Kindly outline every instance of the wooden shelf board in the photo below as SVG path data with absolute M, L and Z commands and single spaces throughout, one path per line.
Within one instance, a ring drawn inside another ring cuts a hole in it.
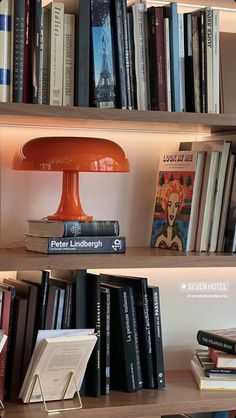
M 25 126 L 58 127 L 62 127 L 70 129 L 82 128 L 99 129 L 115 129 L 157 131 L 198 132 L 206 133 L 236 131 L 236 115 L 216 114 L 180 113 L 170 112 L 144 111 L 133 110 L 135 111 L 115 109 L 106 109 L 70 107 L 62 107 L 42 105 L 21 104 L 13 103 L 0 103 L 0 125 Z
M 80 269 L 115 268 L 165 268 L 194 267 L 236 267 L 236 257 L 234 254 L 212 253 L 199 253 L 195 252 L 187 253 L 168 250 L 162 250 L 154 248 L 137 248 L 128 248 L 126 254 L 84 254 L 76 255 L 72 254 L 66 255 L 49 255 L 26 251 L 24 248 L 14 248 L 0 249 L 0 271 L 21 270 L 61 269 Z
M 234 391 L 200 391 L 197 387 L 191 372 L 187 370 L 167 372 L 167 385 L 165 390 L 149 390 L 145 389 L 134 393 L 125 393 L 113 391 L 110 396 L 103 396 L 99 398 L 83 398 L 83 409 L 77 412 L 73 411 L 60 414 L 66 418 L 71 418 L 78 415 L 84 418 L 89 418 L 93 417 L 100 418 L 145 418 L 156 418 L 162 415 L 185 413 L 192 413 L 216 411 L 236 409 L 236 399 Z M 42 404 L 20 405 L 22 404 L 7 404 L 4 417 L 9 418 L 16 416 L 19 418 L 31 418 L 33 417 L 42 418 L 46 416 Z M 64 406 L 76 406 L 76 400 L 64 402 Z M 62 407 L 62 403 L 58 402 L 56 403 L 49 403 L 50 408 Z

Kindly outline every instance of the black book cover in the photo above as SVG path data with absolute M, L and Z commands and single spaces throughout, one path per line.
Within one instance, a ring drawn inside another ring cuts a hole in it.
M 42 1 L 40 0 L 34 0 L 35 4 L 35 9 L 34 14 L 35 12 L 34 21 L 34 28 L 32 40 L 33 43 L 32 48 L 33 61 L 32 68 L 33 87 L 32 98 L 32 102 L 36 104 L 38 104 L 39 98 L 39 85 L 40 63 L 40 41 L 41 33 L 42 5 Z
M 137 318 L 138 326 L 139 344 L 141 356 L 141 360 L 143 383 L 144 388 L 155 388 L 154 381 L 152 351 L 151 336 L 150 323 L 148 302 L 147 287 L 147 278 L 122 276 L 118 276 L 101 274 L 102 281 L 105 283 L 110 283 L 118 285 L 127 286 L 133 287 L 136 307 Z
M 151 7 L 147 9 L 148 34 L 148 48 L 151 52 L 148 57 L 149 59 L 150 86 L 151 111 L 152 110 L 159 110 L 158 97 L 158 76 L 157 57 L 157 53 L 156 30 L 156 22 L 155 7 Z
M 230 197 L 228 211 L 226 225 L 225 233 L 225 237 L 224 252 L 236 252 L 236 165 L 234 169 L 234 174 L 232 183 Z
M 85 301 L 87 308 L 87 328 L 94 328 L 97 336 L 97 341 L 88 363 L 86 374 L 86 395 L 94 396 L 99 397 L 101 394 L 101 356 L 100 358 L 101 348 L 100 328 L 101 324 L 101 297 L 100 280 L 100 276 L 93 274 L 87 273 L 87 301 Z
M 79 0 L 79 13 L 76 17 L 76 34 L 75 57 L 75 85 L 74 94 L 75 106 L 89 107 L 90 76 L 90 0 Z
M 185 64 L 185 77 L 186 107 L 186 111 L 191 112 L 195 112 L 194 89 L 194 82 L 193 63 L 193 59 L 192 36 L 192 13 L 184 13 L 184 42 Z
M 128 39 L 129 59 L 130 83 L 130 100 L 131 106 L 130 104 L 131 109 L 137 109 L 137 101 L 136 86 L 135 65 L 135 51 L 133 33 L 133 16 L 132 12 L 129 8 L 127 11 L 127 35 Z
M 207 330 L 199 330 L 197 333 L 197 340 L 199 344 L 206 346 L 215 348 L 221 351 L 227 352 L 232 354 L 236 354 L 236 328 L 229 328 L 229 329 Z
M 111 385 L 112 389 L 121 389 L 129 392 L 133 392 L 139 389 L 138 374 L 136 358 L 136 351 L 132 318 L 130 294 L 129 293 L 129 286 L 121 286 L 109 283 L 105 283 L 104 285 L 110 288 L 111 296 Z
M 123 5 L 122 6 L 123 0 L 114 0 L 113 11 L 112 9 L 113 14 L 114 28 L 115 28 L 114 33 L 114 43 L 115 59 L 115 63 L 117 71 L 117 93 L 118 99 L 117 97 L 118 107 L 123 109 L 127 109 L 128 104 L 127 103 L 127 89 L 126 68 L 125 49 L 124 28 Z
M 160 298 L 159 287 L 148 287 L 148 299 L 150 316 L 151 334 L 152 340 L 153 362 L 154 373 L 155 387 L 162 390 L 165 386 L 165 377 L 164 364 L 163 347 L 162 336 L 161 319 Z
M 114 42 L 111 23 L 111 0 L 91 0 L 91 41 L 92 49 L 91 47 L 92 61 L 91 66 L 93 75 L 92 79 L 93 89 L 92 87 L 93 95 L 91 99 L 92 105 L 101 108 L 116 108 L 116 79 L 114 53 Z
M 111 314 L 111 297 L 109 288 L 101 287 L 101 395 L 108 395 L 110 392 L 110 342 Z

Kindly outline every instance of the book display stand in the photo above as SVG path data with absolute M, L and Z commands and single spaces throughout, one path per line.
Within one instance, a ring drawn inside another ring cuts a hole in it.
M 39 386 L 42 398 L 42 401 L 44 405 L 45 409 L 45 410 L 48 414 L 53 413 L 61 412 L 65 411 L 76 410 L 82 409 L 82 403 L 79 391 L 76 382 L 75 376 L 73 371 L 71 371 L 68 377 L 68 380 L 62 393 L 61 400 L 64 400 L 67 390 L 72 380 L 74 383 L 79 403 L 80 404 L 76 407 L 59 408 L 55 409 L 48 409 L 44 394 L 40 377 L 37 373 L 34 377 L 34 381 L 30 395 L 28 403 L 30 403 L 35 386 L 37 381 L 38 381 Z

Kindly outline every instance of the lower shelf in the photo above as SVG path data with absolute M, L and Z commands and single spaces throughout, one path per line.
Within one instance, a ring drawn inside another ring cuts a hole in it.
M 162 415 L 185 413 L 192 413 L 216 411 L 236 409 L 236 391 L 200 391 L 197 387 L 191 372 L 187 370 L 167 371 L 167 382 L 166 389 L 161 391 L 155 390 L 141 390 L 135 393 L 130 394 L 113 391 L 110 396 L 103 396 L 99 398 L 83 398 L 83 409 L 76 411 L 67 411 L 60 414 L 61 417 L 66 418 L 80 417 L 87 418 L 156 418 Z M 27 405 L 17 404 L 6 404 L 4 418 L 31 418 L 33 417 L 42 418 L 47 416 L 44 410 L 43 403 Z M 61 402 L 48 403 L 50 408 L 58 407 L 75 406 L 76 401 L 67 401 L 63 403 Z

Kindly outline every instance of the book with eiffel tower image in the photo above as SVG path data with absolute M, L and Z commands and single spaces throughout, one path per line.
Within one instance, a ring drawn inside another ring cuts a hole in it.
M 110 0 L 91 0 L 91 29 L 92 55 L 93 81 L 92 104 L 101 108 L 112 108 L 116 107 L 116 83 L 115 70 L 114 51 L 112 33 L 111 29 Z

